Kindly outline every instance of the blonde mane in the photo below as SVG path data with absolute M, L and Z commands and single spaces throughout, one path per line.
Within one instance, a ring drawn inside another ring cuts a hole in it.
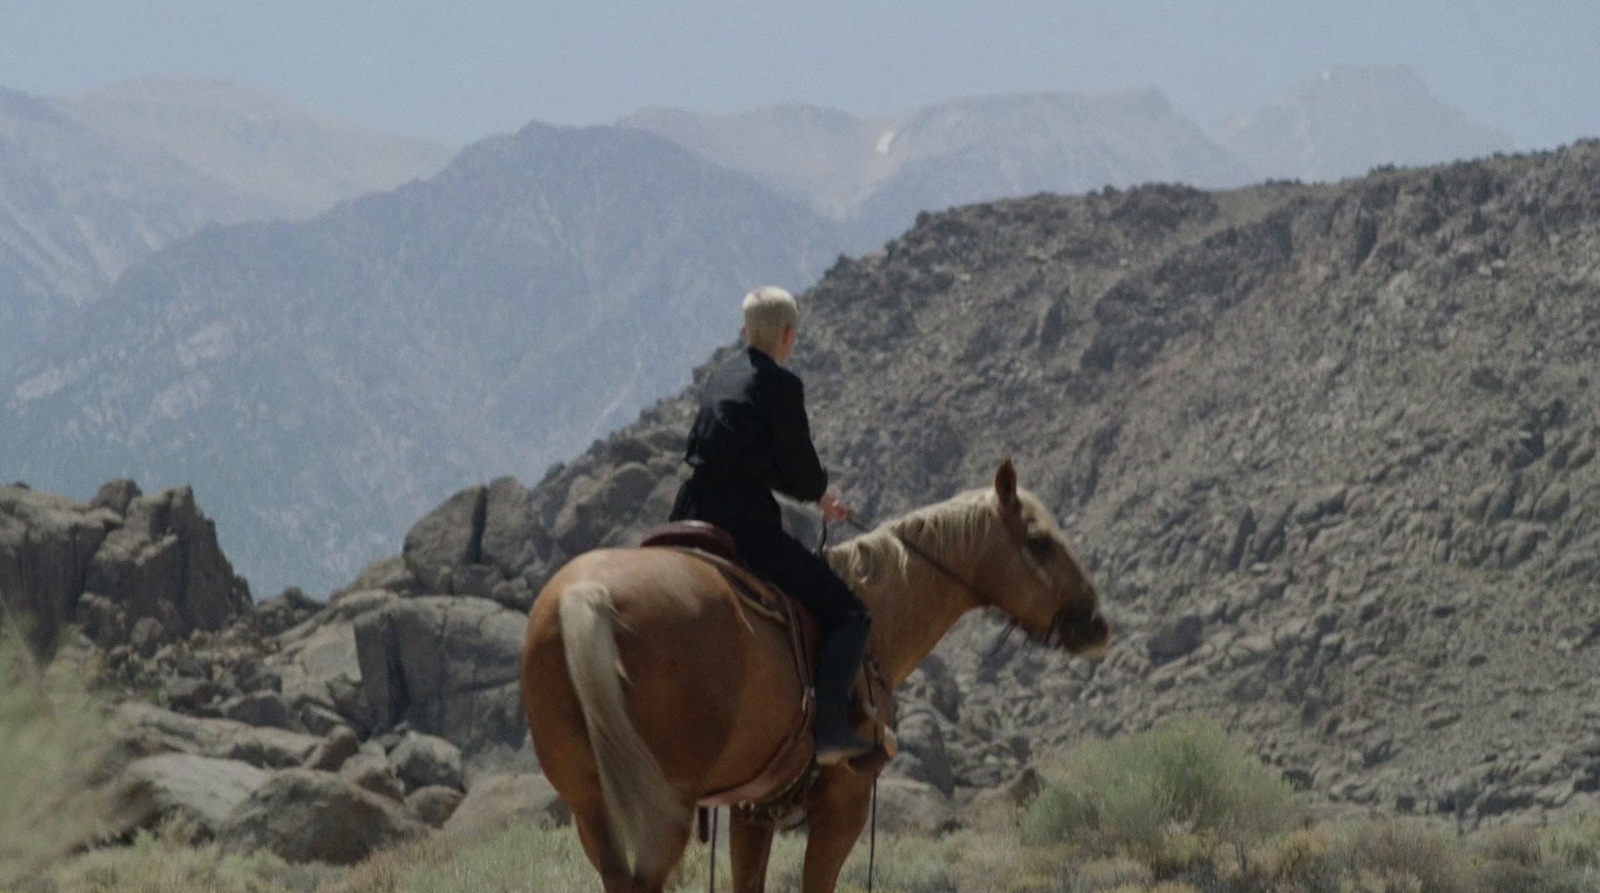
M 995 517 L 993 489 L 979 488 L 962 493 L 944 502 L 920 508 L 828 550 L 827 559 L 835 571 L 851 586 L 873 586 L 895 577 L 906 578 L 910 554 L 905 545 L 906 540 L 935 555 L 958 561 L 976 549 L 988 535 Z

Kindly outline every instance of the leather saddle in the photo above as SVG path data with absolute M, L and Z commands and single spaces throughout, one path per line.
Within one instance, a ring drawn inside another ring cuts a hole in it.
M 816 707 L 813 683 L 818 645 L 818 626 L 811 612 L 773 583 L 758 575 L 739 560 L 735 541 L 726 531 L 702 521 L 675 521 L 650 529 L 639 545 L 643 548 L 668 548 L 690 554 L 716 567 L 738 595 L 733 604 L 742 617 L 752 612 L 786 629 L 803 691 L 802 708 L 791 733 L 759 775 L 746 783 L 701 797 L 699 807 L 739 806 L 754 811 L 787 805 L 797 807 L 815 773 L 813 728 Z M 850 762 L 857 771 L 877 771 L 898 752 L 893 730 L 893 692 L 870 652 L 857 679 L 853 717 L 862 725 L 870 722 L 877 749 Z

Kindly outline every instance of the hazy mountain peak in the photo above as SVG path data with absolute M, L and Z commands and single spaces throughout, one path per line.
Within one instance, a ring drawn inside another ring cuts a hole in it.
M 1150 87 L 1101 93 L 1043 92 L 969 96 L 936 103 L 884 118 L 861 118 L 838 110 L 801 104 L 769 105 L 730 115 L 704 115 L 677 109 L 646 108 L 618 123 L 655 132 L 723 165 L 755 175 L 833 219 L 856 222 L 869 242 L 902 230 L 920 210 L 937 210 L 956 204 L 1041 191 L 1080 192 L 1109 184 L 1126 185 L 1152 180 L 1178 180 L 1206 185 L 1232 185 L 1246 180 L 1249 172 L 1214 145 L 1197 126 L 1176 112 L 1161 90 Z
M 1415 70 L 1405 65 L 1370 67 L 1337 67 L 1303 81 L 1283 102 L 1226 124 L 1217 135 L 1218 142 L 1250 163 L 1258 176 L 1326 180 L 1355 176 L 1381 164 L 1416 165 L 1486 155 L 1513 147 L 1509 134 L 1476 123 L 1435 97 Z
M 170 154 L 204 175 L 274 207 L 284 216 L 309 216 L 345 199 L 365 193 L 389 189 L 408 180 L 438 172 L 453 154 L 445 147 L 422 140 L 393 135 L 317 113 L 280 97 L 228 81 L 191 77 L 168 77 L 126 82 L 71 98 L 68 102 L 86 122 L 112 138 L 140 143 Z

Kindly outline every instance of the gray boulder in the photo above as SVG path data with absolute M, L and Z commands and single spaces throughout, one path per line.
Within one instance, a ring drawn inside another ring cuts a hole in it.
M 480 563 L 482 536 L 485 522 L 489 489 L 483 486 L 473 486 L 458 492 L 416 523 L 406 535 L 402 553 L 407 567 L 426 591 L 438 593 L 451 593 L 451 568 Z
M 453 788 L 441 786 L 425 786 L 414 791 L 406 797 L 404 803 L 430 827 L 441 828 L 452 815 L 463 801 L 465 796 L 462 792 Z
M 1187 655 L 1197 649 L 1203 641 L 1204 620 L 1197 614 L 1187 614 L 1163 623 L 1152 632 L 1147 643 L 1147 649 L 1152 664 L 1159 665 Z
M 500 477 L 491 482 L 488 489 L 484 528 L 481 539 L 481 557 L 483 562 L 494 566 L 507 579 L 515 577 L 526 567 L 550 551 L 551 542 L 549 534 L 538 521 L 530 494 L 515 477 Z
M 280 636 L 280 649 L 265 659 L 264 665 L 282 680 L 282 698 L 302 717 L 309 711 L 314 717 L 322 710 L 337 715 L 354 728 L 366 730 L 371 719 L 366 714 L 364 699 L 348 697 L 359 689 L 360 668 L 357 656 L 353 621 L 339 614 L 344 610 L 363 605 L 370 609 L 396 597 L 383 592 L 379 598 L 348 597 L 327 614 Z M 318 726 L 326 724 L 313 719 Z
M 410 732 L 388 755 L 390 766 L 409 791 L 430 786 L 440 786 L 463 790 L 462 762 L 460 750 L 448 741 L 434 736 Z
M 878 780 L 877 811 L 878 830 L 888 833 L 905 833 L 928 836 L 935 836 L 958 829 L 959 824 L 949 798 L 933 786 L 913 779 L 888 777 Z
M 895 768 L 914 780 L 925 782 L 942 792 L 952 792 L 955 782 L 950 756 L 945 745 L 945 737 L 938 716 L 930 710 L 919 710 L 906 715 L 897 725 L 896 733 L 901 759 L 897 759 Z
M 475 783 L 443 827 L 445 831 L 464 839 L 483 839 L 510 825 L 540 823 L 558 826 L 570 823 L 572 814 L 543 774 L 518 773 L 487 776 Z
M 222 703 L 219 708 L 224 717 L 242 722 L 252 726 L 290 729 L 294 724 L 290 707 L 281 695 L 271 691 L 259 691 L 238 696 Z
M 171 751 L 221 759 L 238 760 L 260 768 L 284 768 L 301 766 L 320 743 L 317 737 L 275 728 L 258 728 L 233 720 L 190 717 L 140 702 L 125 702 L 115 710 L 115 719 L 124 740 L 138 742 L 146 752 Z
M 389 729 L 405 720 L 412 729 L 447 739 L 468 755 L 494 743 L 517 749 L 526 738 L 527 730 L 520 697 L 519 665 L 527 617 L 487 599 L 471 597 L 429 596 L 395 601 L 355 618 L 355 635 L 362 685 L 375 732 Z
M 350 727 L 341 725 L 332 729 L 306 759 L 303 768 L 334 772 L 339 771 L 348 760 L 360 751 L 361 745 L 356 733 Z
M 637 461 L 626 463 L 609 470 L 604 476 L 592 481 L 575 483 L 571 496 L 556 518 L 552 533 L 563 554 L 570 556 L 620 540 L 635 522 L 640 510 L 656 488 L 658 476 L 645 465 Z
M 124 771 L 113 793 L 116 813 L 127 828 L 151 828 L 168 819 L 183 818 L 194 824 L 199 840 L 216 837 L 233 810 L 268 781 L 270 773 L 240 761 L 174 753 L 136 759 Z
M 405 794 L 404 785 L 394 773 L 382 746 L 373 741 L 361 745 L 358 752 L 344 761 L 339 771 L 343 777 L 362 788 L 395 801 L 403 801 Z
M 399 804 L 360 788 L 336 774 L 300 769 L 280 771 L 231 812 L 219 836 L 224 852 L 247 853 L 265 849 L 294 864 L 315 861 L 352 865 L 379 850 L 428 833 L 426 825 Z

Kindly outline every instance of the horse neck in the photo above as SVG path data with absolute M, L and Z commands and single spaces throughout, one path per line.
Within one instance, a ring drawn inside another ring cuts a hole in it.
M 870 647 L 895 687 L 904 681 L 964 614 L 979 606 L 975 594 L 966 582 L 971 563 L 968 556 L 944 555 L 930 549 L 922 543 L 916 543 L 961 579 L 954 579 L 914 552 L 908 556 L 905 574 L 891 573 L 882 579 L 856 583 L 854 588 L 872 614 Z

